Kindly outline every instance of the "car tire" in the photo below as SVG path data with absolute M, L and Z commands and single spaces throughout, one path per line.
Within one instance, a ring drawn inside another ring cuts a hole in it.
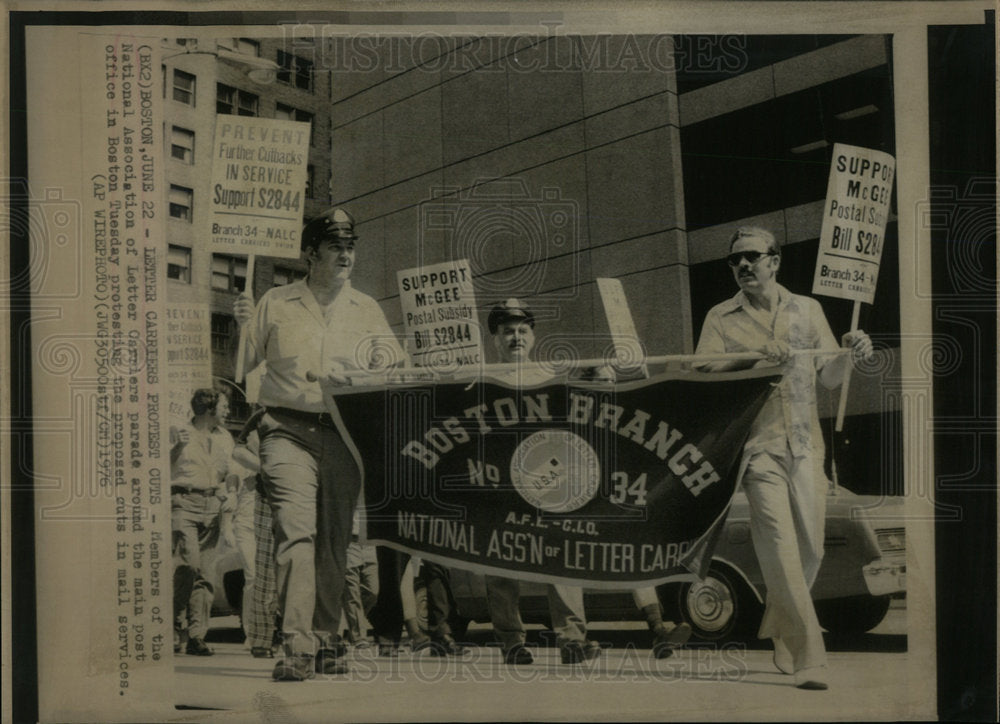
M 421 631 L 427 634 L 429 633 L 428 600 L 427 586 L 419 577 L 414 583 L 414 594 L 416 614 L 416 618 Z
M 713 562 L 705 579 L 678 585 L 675 590 L 675 600 L 681 619 L 691 625 L 693 638 L 707 642 L 715 642 L 731 640 L 745 640 L 754 636 L 760 624 L 763 608 L 755 593 L 732 568 L 724 564 Z
M 884 618 L 889 608 L 891 598 L 888 594 L 883 596 L 858 595 L 853 596 L 815 601 L 816 614 L 822 627 L 834 634 L 860 634 L 875 628 Z

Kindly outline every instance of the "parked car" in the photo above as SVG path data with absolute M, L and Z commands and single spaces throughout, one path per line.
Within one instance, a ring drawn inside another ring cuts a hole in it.
M 821 626 L 834 633 L 857 633 L 871 630 L 883 620 L 893 597 L 905 593 L 906 555 L 902 497 L 857 496 L 841 488 L 827 500 L 824 558 L 812 594 Z M 697 639 L 713 642 L 754 638 L 761 620 L 766 589 L 750 536 L 749 505 L 745 495 L 737 493 L 705 580 L 694 578 L 656 587 L 667 616 L 689 622 Z M 589 621 L 643 620 L 628 590 L 585 590 L 585 605 Z M 451 582 L 460 620 L 482 622 L 489 620 L 483 576 L 456 569 L 452 573 Z M 522 585 L 521 610 L 525 622 L 548 624 L 548 608 L 542 584 L 525 581 Z

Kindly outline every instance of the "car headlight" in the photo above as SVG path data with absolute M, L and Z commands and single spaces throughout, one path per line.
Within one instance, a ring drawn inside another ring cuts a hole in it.
M 906 550 L 905 539 L 905 532 L 904 528 L 892 528 L 890 529 L 880 529 L 876 530 L 877 543 L 880 550 L 884 553 L 902 552 Z

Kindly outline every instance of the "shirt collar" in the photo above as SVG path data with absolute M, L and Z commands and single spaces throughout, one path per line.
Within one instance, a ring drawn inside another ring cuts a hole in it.
M 301 301 L 308 306 L 310 302 L 318 308 L 318 303 L 308 286 L 305 279 L 300 279 L 288 285 L 285 299 L 288 301 Z M 351 284 L 351 280 L 347 280 L 341 293 L 347 296 L 343 297 L 350 303 L 356 306 L 358 305 L 355 292 Z
M 728 314 L 746 308 L 750 308 L 750 303 L 746 294 L 741 290 L 731 298 L 722 303 L 723 305 L 722 314 Z M 777 308 L 780 309 L 790 304 L 793 300 L 793 296 L 791 292 L 781 284 L 777 284 L 778 296 Z

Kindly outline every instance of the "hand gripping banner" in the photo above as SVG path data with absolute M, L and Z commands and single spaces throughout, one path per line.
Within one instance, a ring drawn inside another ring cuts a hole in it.
M 563 381 L 517 388 L 489 378 L 473 382 L 343 388 L 330 407 L 362 471 L 364 486 L 363 534 L 366 539 L 460 568 L 516 578 L 609 587 L 658 582 L 699 569 L 700 562 L 691 560 L 702 538 L 723 520 L 735 489 L 742 449 L 750 427 L 777 378 L 773 370 L 717 374 L 682 373 L 618 385 Z

